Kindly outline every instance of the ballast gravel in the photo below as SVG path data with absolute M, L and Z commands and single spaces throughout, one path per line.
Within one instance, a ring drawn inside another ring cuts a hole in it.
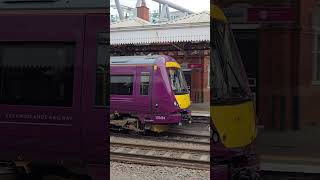
M 134 138 L 122 137 L 110 136 L 110 142 L 113 143 L 126 143 L 144 145 L 162 146 L 167 147 L 176 147 L 194 149 L 209 150 L 211 146 L 207 145 L 201 145 L 189 143 L 185 143 L 169 142 L 156 140 L 152 140 L 138 139 Z
M 110 162 L 110 176 L 111 180 L 209 180 L 210 178 L 210 173 L 208 169 L 208 171 L 188 169 L 184 168 L 171 167 L 153 166 L 147 166 L 136 164 L 127 164 L 115 162 Z

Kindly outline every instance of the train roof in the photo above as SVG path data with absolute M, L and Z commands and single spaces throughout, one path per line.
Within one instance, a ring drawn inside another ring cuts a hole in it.
M 130 64 L 155 64 L 157 58 L 162 57 L 161 55 L 153 55 L 151 56 L 111 56 L 110 59 L 111 65 L 119 64 L 123 65 Z
M 11 9 L 18 10 L 49 10 L 64 9 L 68 10 L 69 9 L 108 9 L 108 4 L 109 4 L 108 0 L 0 0 L 0 10 L 13 10 Z

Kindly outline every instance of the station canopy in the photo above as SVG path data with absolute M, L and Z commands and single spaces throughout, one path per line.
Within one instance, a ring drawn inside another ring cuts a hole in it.
M 138 18 L 129 19 L 117 22 L 111 24 L 110 37 L 110 43 L 112 46 L 127 45 L 141 45 L 158 44 L 162 44 L 186 42 L 210 42 L 210 12 L 200 12 L 202 13 L 193 14 L 180 18 L 170 21 L 162 23 L 153 24 L 142 19 Z

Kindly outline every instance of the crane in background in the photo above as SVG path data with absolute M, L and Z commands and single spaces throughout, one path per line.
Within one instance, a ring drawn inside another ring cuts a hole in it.
M 117 6 L 115 5 L 110 5 L 111 8 L 117 9 L 119 16 L 120 19 L 124 19 L 127 13 L 128 14 L 134 14 L 132 15 L 136 16 L 136 8 L 128 7 L 130 6 L 120 5 L 121 13 L 119 13 L 119 10 Z
M 193 14 L 193 12 L 181 6 L 175 4 L 169 1 L 165 0 L 152 0 L 159 3 L 159 19 L 162 20 L 170 20 L 170 16 L 169 7 L 185 13 L 185 15 L 189 14 Z M 135 8 L 125 7 L 127 6 L 122 6 L 119 0 L 115 0 L 115 5 L 113 5 L 114 8 L 115 6 L 117 10 L 119 15 L 120 20 L 123 20 L 124 18 L 124 14 L 123 10 L 125 9 L 127 11 L 136 13 L 136 12 Z M 137 5 L 143 3 L 145 3 L 145 0 L 137 0 Z

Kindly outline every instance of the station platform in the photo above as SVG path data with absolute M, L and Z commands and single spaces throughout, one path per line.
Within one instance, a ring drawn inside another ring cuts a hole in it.
M 257 143 L 256 141 L 257 152 L 259 156 L 261 170 L 267 171 L 288 172 L 311 173 L 320 173 L 320 145 L 319 141 L 320 133 L 320 127 L 306 127 L 301 130 L 295 131 L 285 131 L 265 130 L 261 130 L 258 132 Z
M 260 166 L 261 170 L 266 171 L 286 172 L 309 173 L 313 173 L 320 174 L 320 144 L 319 140 L 320 136 L 320 127 L 304 127 L 303 129 L 295 131 L 293 130 L 279 131 L 281 130 L 271 130 L 263 129 L 263 126 L 258 126 L 258 134 L 256 144 L 257 153 L 258 153 L 260 161 Z M 190 108 L 192 116 L 210 116 L 210 103 L 192 103 Z
M 201 116 L 210 117 L 210 103 L 191 103 L 190 109 L 191 111 L 191 115 L 194 116 Z

